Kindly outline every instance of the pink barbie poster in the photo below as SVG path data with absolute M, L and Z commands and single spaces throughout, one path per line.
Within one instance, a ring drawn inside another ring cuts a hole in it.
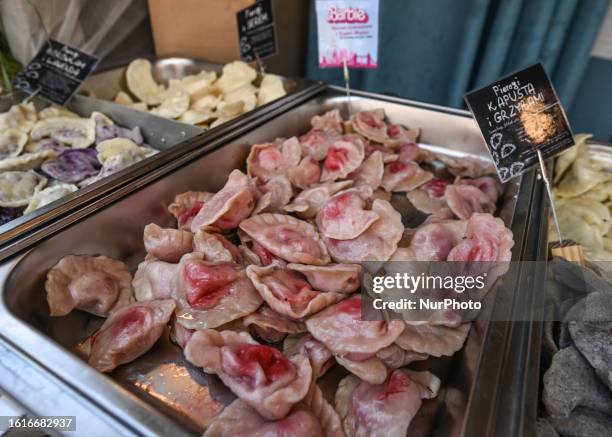
M 342 67 L 345 59 L 349 68 L 378 68 L 378 34 L 379 0 L 316 0 L 316 9 L 318 32 L 318 54 L 320 67 Z

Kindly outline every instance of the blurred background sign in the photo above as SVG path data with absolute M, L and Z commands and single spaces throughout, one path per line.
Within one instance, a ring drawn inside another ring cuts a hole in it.
M 378 67 L 379 0 L 316 0 L 316 9 L 318 40 L 318 63 L 321 68 L 334 67 L 342 67 L 346 61 L 348 68 L 364 68 L 369 69 Z

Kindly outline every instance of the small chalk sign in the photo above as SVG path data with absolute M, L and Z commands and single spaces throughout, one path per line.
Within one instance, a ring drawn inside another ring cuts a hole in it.
M 252 62 L 256 60 L 265 58 L 276 54 L 277 50 L 275 26 L 271 0 L 260 0 L 253 5 L 237 12 L 236 16 L 237 20 L 241 58 L 244 62 Z
M 541 64 L 537 63 L 486 86 L 466 94 L 465 99 L 469 108 L 478 124 L 494 162 L 501 181 L 505 182 L 520 175 L 525 171 L 539 164 L 538 149 L 545 160 L 574 145 L 573 136 L 567 118 L 549 78 Z
M 98 58 L 50 38 L 43 45 L 36 55 L 13 81 L 15 87 L 30 94 L 35 93 L 40 98 L 59 105 L 65 105 L 98 63 Z

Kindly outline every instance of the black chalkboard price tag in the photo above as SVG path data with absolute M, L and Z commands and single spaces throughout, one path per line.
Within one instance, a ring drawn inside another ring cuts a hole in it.
M 572 133 L 564 111 L 552 85 L 542 65 L 537 63 L 486 86 L 466 94 L 465 99 L 469 108 L 478 124 L 494 162 L 502 183 L 519 175 L 526 170 L 539 165 L 538 149 L 545 160 L 572 146 L 574 142 Z
M 247 62 L 255 61 L 258 57 L 261 59 L 277 54 L 277 49 L 275 27 L 272 8 L 272 0 L 260 0 L 253 5 L 237 12 L 237 21 L 239 37 L 239 43 L 241 55 L 241 59 Z
M 13 81 L 15 87 L 30 94 L 36 93 L 37 97 L 59 105 L 65 105 L 81 84 L 96 66 L 98 62 L 98 58 L 50 38 L 43 45 L 37 54 Z

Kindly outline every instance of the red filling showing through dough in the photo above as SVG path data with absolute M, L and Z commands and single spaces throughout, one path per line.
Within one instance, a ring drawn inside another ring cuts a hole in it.
M 129 335 L 139 329 L 145 320 L 145 309 L 140 307 L 136 307 L 127 312 L 118 319 L 113 323 L 112 330 L 113 337 L 118 337 L 124 335 Z
M 433 179 L 425 183 L 425 188 L 431 197 L 442 197 L 444 194 L 446 188 L 450 181 L 443 179 Z
M 240 345 L 235 348 L 236 363 L 238 367 L 236 370 L 245 375 L 252 375 L 257 367 L 261 367 L 266 377 L 268 383 L 274 382 L 293 368 L 293 364 L 279 351 L 273 347 L 261 345 Z
M 184 271 L 187 283 L 189 287 L 186 293 L 186 298 L 190 306 L 197 309 L 207 309 L 215 306 L 229 291 L 228 287 L 236 278 L 236 271 L 232 264 L 221 264 L 214 266 L 210 266 L 204 265 L 196 261 L 185 263 Z
M 204 204 L 202 201 L 196 201 L 192 207 L 186 209 L 179 214 L 178 221 L 179 226 L 182 226 L 186 224 L 198 214 Z
M 341 169 L 344 164 L 348 161 L 348 152 L 345 148 L 340 148 L 330 147 L 327 154 L 324 164 L 325 168 L 329 171 L 337 171 Z

